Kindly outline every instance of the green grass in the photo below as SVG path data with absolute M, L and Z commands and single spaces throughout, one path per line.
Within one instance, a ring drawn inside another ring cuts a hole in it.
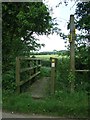
M 26 113 L 31 113 L 47 115 L 62 116 L 71 116 L 82 117 L 86 117 L 87 115 L 87 108 L 88 104 L 87 101 L 87 97 L 86 93 L 82 92 L 76 92 L 73 94 L 68 93 L 59 91 L 57 94 L 57 91 L 56 91 L 54 96 L 50 96 L 47 98 L 39 100 L 33 100 L 30 95 L 31 94 L 25 93 L 19 95 L 15 94 L 9 94 L 5 92 L 3 94 L 3 109 L 6 110 L 15 112 Z

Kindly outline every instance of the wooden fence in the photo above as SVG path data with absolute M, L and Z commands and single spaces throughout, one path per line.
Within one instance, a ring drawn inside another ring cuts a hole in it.
M 41 60 L 39 59 L 34 58 L 20 57 L 16 57 L 16 79 L 17 93 L 20 93 L 21 91 L 21 86 L 25 86 L 23 85 L 32 81 L 32 79 L 34 79 L 40 74 Z

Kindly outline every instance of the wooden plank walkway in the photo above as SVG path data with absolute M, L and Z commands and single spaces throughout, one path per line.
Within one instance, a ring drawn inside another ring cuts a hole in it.
M 32 97 L 33 98 L 38 99 L 43 98 L 47 96 L 48 96 L 49 92 L 50 84 L 50 77 L 46 77 L 39 79 L 34 82 L 29 88 L 28 90 Z

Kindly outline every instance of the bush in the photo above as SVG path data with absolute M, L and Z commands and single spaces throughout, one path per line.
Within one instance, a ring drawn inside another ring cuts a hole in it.
M 63 58 L 58 60 L 57 70 L 56 83 L 56 89 L 59 90 L 70 91 L 70 83 L 72 80 L 76 80 L 74 82 L 76 92 L 77 91 L 82 91 L 82 90 L 86 91 L 88 87 L 88 83 L 89 79 L 88 74 L 87 72 L 75 72 L 75 79 L 74 77 L 73 79 L 74 76 L 71 75 L 69 71 L 70 66 L 69 63 L 70 59 L 67 57 L 68 58 L 63 57 Z
M 41 77 L 50 77 L 50 73 L 51 69 L 50 67 L 42 67 L 41 70 Z
M 42 60 L 42 64 L 41 62 L 42 66 L 49 67 L 50 67 L 51 62 L 49 61 L 51 60 Z
M 16 88 L 15 75 L 15 71 L 10 71 L 12 70 L 5 72 L 2 77 L 2 88 L 11 92 L 14 92 Z
M 83 72 L 81 73 L 82 72 L 77 72 L 75 75 L 75 89 L 78 91 L 82 90 L 86 91 L 88 87 L 88 79 L 89 81 L 88 73 Z
M 65 58 L 63 57 L 62 59 L 58 59 L 58 64 L 57 62 L 58 66 L 57 64 L 57 70 L 56 83 L 56 89 L 59 90 L 66 90 L 67 92 L 69 85 L 68 79 L 69 69 L 69 58 Z

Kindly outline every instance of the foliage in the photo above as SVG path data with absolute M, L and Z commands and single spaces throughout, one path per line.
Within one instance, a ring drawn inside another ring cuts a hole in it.
M 10 92 L 14 92 L 16 88 L 15 79 L 15 75 L 14 71 L 8 71 L 3 75 L 2 79 L 3 77 L 2 85 L 3 89 L 4 89 Z
M 88 2 L 81 2 L 77 4 L 76 13 L 75 13 L 78 21 L 77 22 L 77 27 L 79 30 L 83 29 L 89 32 L 90 26 L 89 19 L 90 21 L 90 14 L 89 16 L 90 10 L 89 11 L 90 5 L 90 1 Z
M 75 81 L 75 75 L 73 75 L 73 74 L 70 70 L 68 77 L 68 81 L 71 83 L 73 81 Z
M 79 73 L 81 72 L 76 72 L 75 77 L 75 90 L 78 91 L 82 91 L 80 90 L 85 91 L 89 90 L 88 89 L 88 87 L 89 83 L 88 85 L 89 77 L 87 72 L 83 72 Z
M 88 47 L 87 49 L 86 45 L 81 45 L 83 46 L 78 46 L 80 47 L 76 48 L 75 55 L 76 53 L 75 60 L 75 68 L 78 69 L 83 70 L 84 69 L 88 69 L 88 55 L 89 57 L 88 52 Z
M 2 24 L 3 28 L 3 49 L 7 50 L 8 51 L 3 51 L 3 54 L 9 54 L 13 52 L 15 56 L 17 55 L 21 55 L 21 53 L 27 51 L 28 49 L 30 50 L 28 51 L 38 49 L 36 48 L 40 47 L 40 44 L 37 43 L 37 39 L 35 38 L 33 34 L 35 33 L 39 35 L 44 34 L 49 34 L 53 25 L 51 15 L 50 17 L 48 9 L 42 2 L 40 3 L 35 3 L 29 2 L 31 3 L 3 3 L 2 6 L 2 16 L 3 20 Z M 38 24 L 39 22 L 39 26 Z M 21 39 L 22 37 L 22 41 Z
M 90 8 L 90 1 L 88 2 L 79 2 L 77 5 L 76 11 L 75 15 L 77 20 L 76 23 L 76 28 L 82 32 L 78 35 L 77 34 L 76 45 L 76 69 L 89 69 L 88 65 L 88 61 L 90 58 L 89 51 L 89 47 L 90 31 L 90 24 L 89 19 L 90 21 L 90 14 L 89 16 L 90 10 L 89 10 Z
M 88 87 L 89 83 L 88 85 L 89 77 L 87 72 L 75 72 L 75 76 L 73 76 L 72 72 L 69 72 L 69 63 L 70 59 L 68 57 L 66 58 L 63 57 L 62 59 L 58 59 L 57 71 L 56 80 L 56 90 L 59 91 L 64 91 L 62 90 L 69 92 L 70 92 L 70 90 L 71 82 L 74 81 L 74 85 L 75 91 L 87 91 Z
M 77 4 L 76 15 L 77 19 L 77 23 L 76 25 L 77 29 L 81 30 L 81 35 L 79 35 L 79 39 L 77 39 L 77 40 L 79 44 L 78 55 L 79 59 L 77 63 L 78 63 L 78 67 L 82 69 L 90 69 L 90 61 L 89 63 L 90 59 L 90 53 L 89 55 L 90 48 L 89 43 L 90 45 L 90 21 L 89 23 L 90 19 L 90 0 L 89 2 L 85 2 L 79 3 Z M 88 79 L 89 79 L 89 75 L 88 74 L 90 74 L 88 71 L 88 73 L 84 73 L 87 75 L 83 75 L 87 77 L 83 78 L 85 79 L 81 78 L 82 83 L 81 81 L 82 85 L 85 84 L 86 88 L 85 86 L 84 89 L 89 89 L 86 91 L 90 92 L 90 90 L 88 86 L 90 86 L 90 83 Z M 86 82 L 83 82 L 84 81 Z
M 41 62 L 42 66 L 49 67 L 50 67 L 50 63 L 51 65 L 50 60 L 42 60 L 42 64 Z
M 16 79 L 15 74 L 15 62 L 10 62 L 8 67 L 8 64 L 7 64 L 4 66 L 3 67 L 2 82 L 2 89 L 4 89 L 10 92 L 15 92 L 16 86 L 15 80 L 16 81 L 15 77 Z M 9 66 L 9 70 L 8 68 Z
M 67 57 L 63 57 L 59 59 L 58 58 L 57 69 L 56 84 L 56 89 L 58 90 L 62 90 L 69 91 L 69 83 L 68 79 L 69 69 L 69 58 Z
M 50 73 L 51 69 L 50 67 L 45 66 L 41 68 L 41 77 L 50 77 Z
M 58 55 L 61 56 L 59 55 L 64 56 L 69 56 L 69 51 L 67 50 L 61 50 L 57 52 Z

